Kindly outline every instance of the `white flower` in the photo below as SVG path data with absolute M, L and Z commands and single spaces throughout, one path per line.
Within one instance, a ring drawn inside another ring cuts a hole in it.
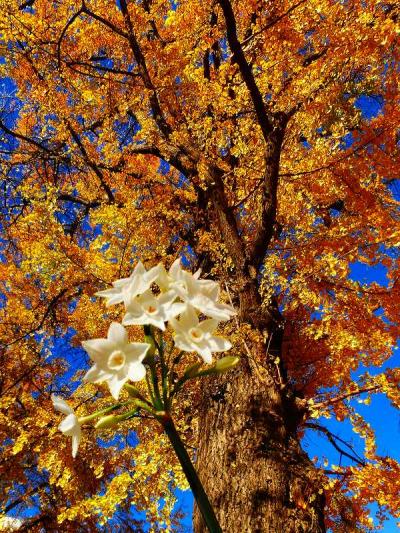
M 177 258 L 171 266 L 168 272 L 167 272 L 163 264 L 159 264 L 159 272 L 157 277 L 156 282 L 162 291 L 167 291 L 173 288 L 174 284 L 179 283 L 184 286 L 184 275 L 188 273 L 182 269 L 181 264 L 181 259 Z M 195 274 L 189 274 L 197 280 L 200 275 L 200 269 Z
M 72 455 L 75 459 L 81 438 L 81 427 L 78 418 L 75 414 L 74 411 L 62 398 L 52 394 L 51 398 L 55 409 L 63 414 L 67 415 L 65 419 L 59 424 L 58 429 L 63 433 L 68 436 L 72 436 Z
M 176 334 L 174 340 L 176 347 L 184 351 L 191 352 L 197 352 L 203 359 L 208 364 L 212 362 L 212 352 L 222 352 L 231 349 L 231 343 L 225 339 L 213 335 L 214 330 L 218 327 L 218 321 L 214 319 L 208 319 L 200 322 L 192 306 L 188 305 L 184 313 L 181 314 L 179 321 L 173 318 L 169 322 L 174 329 Z
M 174 291 L 169 291 L 161 294 L 157 297 L 152 293 L 151 288 L 141 295 L 131 300 L 127 308 L 127 312 L 124 317 L 122 323 L 125 325 L 146 325 L 151 324 L 164 331 L 165 329 L 165 322 L 181 313 L 187 307 L 182 303 L 173 303 L 176 299 L 176 295 Z
M 117 280 L 113 283 L 113 288 L 97 292 L 96 295 L 107 299 L 106 305 L 109 306 L 123 302 L 125 302 L 126 307 L 133 298 L 149 289 L 152 284 L 160 274 L 161 264 L 154 267 L 147 271 L 141 261 L 139 261 L 130 277 Z
M 184 302 L 189 304 L 201 313 L 205 315 L 220 321 L 226 321 L 237 313 L 230 305 L 218 302 L 220 294 L 219 284 L 211 280 L 202 280 L 195 277 L 188 272 L 183 270 L 181 280 L 171 285 L 171 287 Z
M 93 383 L 107 382 L 111 393 L 114 398 L 118 399 L 122 387 L 128 380 L 139 381 L 144 378 L 146 374 L 146 370 L 142 362 L 150 346 L 149 344 L 141 343 L 129 343 L 126 329 L 120 324 L 116 322 L 112 322 L 109 328 L 107 339 L 94 339 L 82 342 L 83 347 L 88 353 L 95 364 L 86 374 L 83 378 Z

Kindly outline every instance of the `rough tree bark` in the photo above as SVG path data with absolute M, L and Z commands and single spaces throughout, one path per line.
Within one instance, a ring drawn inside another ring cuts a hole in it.
M 301 449 L 297 436 L 297 430 L 301 417 L 301 412 L 288 388 L 279 386 L 274 378 L 277 373 L 267 361 L 266 349 L 263 355 L 259 347 L 249 346 L 255 360 L 263 358 L 263 366 L 256 372 L 246 360 L 239 369 L 205 385 L 200 413 L 201 422 L 197 458 L 197 469 L 206 491 L 215 509 L 223 531 L 235 533 L 303 533 L 310 532 L 321 533 L 325 531 L 323 516 L 324 498 L 319 481 L 318 473 L 311 462 Z M 195 509 L 194 527 L 195 533 L 202 533 L 206 530 L 199 513 Z M 279 350 L 279 344 L 275 344 L 274 350 Z
M 269 309 L 261 308 L 261 301 L 254 273 L 260 263 L 261 240 L 268 244 L 272 237 L 271 225 L 275 223 L 275 200 L 267 189 L 264 210 L 267 215 L 260 215 L 260 226 L 255 239 L 256 245 L 246 247 L 240 237 L 236 221 L 227 203 L 220 171 L 210 167 L 210 181 L 213 185 L 210 195 L 210 216 L 214 217 L 218 229 L 235 265 L 234 283 L 240 302 L 240 319 L 251 324 L 265 340 L 248 345 L 251 357 L 244 350 L 242 367 L 205 385 L 200 412 L 201 423 L 197 459 L 197 469 L 206 491 L 215 509 L 223 531 L 235 533 L 249 532 L 254 533 L 321 533 L 325 531 L 323 515 L 324 499 L 318 472 L 301 448 L 298 438 L 298 429 L 304 414 L 304 404 L 294 393 L 286 381 L 285 370 L 281 355 L 283 333 L 281 317 L 273 301 Z M 279 168 L 279 155 L 284 129 L 278 134 L 271 134 L 266 153 L 266 183 L 276 182 Z M 194 518 L 195 533 L 207 531 L 197 509 Z

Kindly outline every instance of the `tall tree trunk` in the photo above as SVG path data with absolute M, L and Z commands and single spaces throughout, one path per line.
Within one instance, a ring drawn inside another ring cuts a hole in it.
M 197 460 L 197 470 L 216 513 L 223 531 L 229 533 L 320 533 L 325 532 L 323 516 L 324 498 L 316 469 L 300 447 L 296 431 L 300 416 L 295 404 L 287 399 L 287 391 L 282 392 L 268 373 L 253 372 L 248 365 L 243 364 L 241 368 L 217 379 L 205 385 L 200 416 L 201 420 Z M 194 531 L 200 533 L 207 531 L 199 512 L 195 508 Z
M 217 228 L 234 264 L 233 282 L 240 301 L 240 319 L 251 324 L 260 333 L 259 338 L 267 337 L 267 341 L 254 342 L 248 346 L 250 354 L 244 354 L 240 368 L 204 384 L 203 398 L 199 417 L 201 421 L 197 460 L 197 470 L 224 532 L 229 533 L 325 533 L 323 513 L 324 501 L 320 475 L 301 448 L 298 438 L 298 428 L 304 414 L 304 407 L 287 383 L 281 355 L 282 333 L 279 321 L 281 316 L 273 301 L 267 310 L 261 307 L 261 300 L 257 285 L 256 275 L 273 234 L 276 210 L 276 196 L 280 151 L 285 127 L 279 123 L 266 141 L 266 163 L 263 211 L 253 247 L 249 249 L 241 238 L 236 219 L 227 199 L 221 169 L 209 165 L 209 213 L 214 219 Z M 196 508 L 194 519 L 195 533 L 202 533 L 207 530 Z
M 287 386 L 281 382 L 282 370 L 278 370 L 282 339 L 282 329 L 272 325 L 273 309 L 264 315 L 258 306 L 259 327 L 267 325 L 272 342 L 249 345 L 251 359 L 244 354 L 241 367 L 204 384 L 203 398 L 200 410 L 200 429 L 197 460 L 197 470 L 215 510 L 223 531 L 229 533 L 325 533 L 323 514 L 324 497 L 318 472 L 300 446 L 297 431 L 304 412 L 301 404 Z M 244 304 L 250 308 L 252 316 L 259 297 L 254 282 L 241 297 L 241 316 L 245 316 Z M 202 533 L 207 531 L 198 510 L 194 509 L 194 533 Z

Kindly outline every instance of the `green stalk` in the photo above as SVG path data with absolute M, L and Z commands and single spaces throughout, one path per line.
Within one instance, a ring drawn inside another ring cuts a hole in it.
M 129 404 L 133 402 L 131 400 L 127 402 L 120 402 L 111 406 L 104 408 L 89 415 L 83 417 L 79 417 L 78 419 L 80 423 L 81 424 L 86 423 L 102 415 L 113 411 L 121 407 Z
M 168 415 L 162 422 L 164 429 L 177 456 L 184 472 L 203 518 L 210 533 L 223 533 L 212 507 L 190 458 L 172 420 Z
M 153 404 L 156 410 L 163 410 L 163 403 L 161 397 L 158 381 L 156 363 L 154 355 L 155 355 L 156 347 L 154 336 L 152 331 L 152 327 L 148 325 L 144 325 L 145 341 L 150 344 L 151 347 L 145 359 L 145 363 L 149 366 L 153 388 L 154 396 L 152 399 L 153 400 Z M 148 382 L 149 394 L 151 395 L 151 388 Z

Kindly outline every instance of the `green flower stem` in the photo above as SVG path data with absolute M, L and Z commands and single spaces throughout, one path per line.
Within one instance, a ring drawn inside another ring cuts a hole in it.
M 172 420 L 166 412 L 165 415 L 161 422 L 173 448 L 179 460 L 185 475 L 188 481 L 200 511 L 207 527 L 210 533 L 223 533 L 215 514 L 195 469 Z
M 145 338 L 145 342 L 149 343 L 151 347 L 144 361 L 148 365 L 150 370 L 153 389 L 154 394 L 153 401 L 154 408 L 157 410 L 163 410 L 163 404 L 160 392 L 157 373 L 156 362 L 154 355 L 155 355 L 156 347 L 155 341 L 152 329 L 150 325 L 145 325 L 143 329 L 144 329 Z M 150 395 L 152 396 L 151 386 L 148 381 L 148 387 Z
M 163 344 L 162 332 L 160 331 L 159 343 L 156 339 L 154 334 L 154 330 L 152 330 L 153 341 L 157 349 L 159 355 L 160 361 L 161 370 L 162 388 L 162 397 L 164 404 L 167 400 L 168 394 L 168 383 L 167 381 L 168 371 L 165 360 L 165 356 Z
M 88 422 L 102 415 L 113 411 L 125 405 L 132 403 L 132 400 L 131 400 L 127 402 L 120 402 L 112 406 L 102 409 L 91 414 L 83 417 L 81 417 L 78 419 L 81 425 L 82 424 Z

